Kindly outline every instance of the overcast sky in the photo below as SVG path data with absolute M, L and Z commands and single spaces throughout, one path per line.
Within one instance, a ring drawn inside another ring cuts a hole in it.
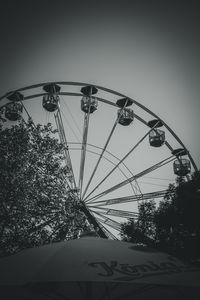
M 200 118 L 199 88 L 200 58 L 200 39 L 199 35 L 200 15 L 198 1 L 142 1 L 58 1 L 8 1 L 1 1 L 0 8 L 0 33 L 1 37 L 0 56 L 0 76 L 1 80 L 0 93 L 3 94 L 8 91 L 36 83 L 51 81 L 75 81 L 86 82 L 103 86 L 116 90 L 133 98 L 145 105 L 162 118 L 177 134 L 190 151 L 198 167 L 200 166 L 200 144 L 199 140 Z

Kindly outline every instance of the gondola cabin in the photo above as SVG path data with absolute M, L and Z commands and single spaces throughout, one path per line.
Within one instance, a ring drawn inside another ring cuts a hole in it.
M 165 132 L 159 129 L 156 128 L 151 131 L 150 130 L 149 137 L 149 142 L 151 146 L 155 147 L 159 147 L 163 145 L 165 141 Z
M 54 94 L 47 94 L 43 96 L 43 101 L 42 106 L 43 104 L 44 109 L 50 112 L 53 112 L 57 110 L 58 109 L 59 97 L 58 95 Z
M 123 110 L 119 109 L 118 112 L 119 124 L 124 125 L 122 126 L 127 126 L 131 124 L 133 122 L 134 118 L 134 113 L 132 109 L 130 109 L 124 108 Z
M 81 110 L 85 112 L 86 113 L 92 113 L 97 110 L 98 104 L 98 102 L 96 98 L 94 97 L 87 96 L 83 96 L 83 98 L 81 100 Z
M 184 158 L 178 158 L 180 159 L 176 159 L 173 164 L 174 174 L 178 176 L 185 176 L 191 172 L 191 164 L 189 160 Z
M 17 102 L 10 102 L 12 103 L 8 103 L 5 108 L 5 116 L 8 120 L 12 121 L 16 121 L 20 119 L 23 111 L 23 107 L 21 103 Z

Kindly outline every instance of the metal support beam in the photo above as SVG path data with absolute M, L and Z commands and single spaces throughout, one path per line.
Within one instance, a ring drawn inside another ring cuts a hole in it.
M 115 216 L 125 218 L 137 218 L 138 214 L 139 213 L 128 211 L 118 210 L 114 209 L 110 209 L 106 208 L 98 207 L 99 212 L 102 214 L 107 215 Z M 89 208 L 97 209 L 97 207 L 93 206 L 92 206 Z M 95 211 L 96 213 L 96 210 Z
M 109 200 L 96 201 L 91 203 L 91 207 L 89 202 L 88 206 L 89 208 L 92 207 L 98 208 L 102 206 L 125 203 L 132 202 L 136 202 L 141 201 L 158 198 L 164 197 L 167 193 L 171 193 L 167 190 L 162 190 L 164 191 L 153 192 L 140 195 L 127 196 L 118 198 L 108 199 Z M 170 192 L 173 193 L 173 192 L 174 191 Z M 95 203 L 95 207 L 94 205 Z
M 149 173 L 166 164 L 174 160 L 175 159 L 173 155 L 169 157 L 150 167 L 139 173 L 134 176 L 131 177 L 108 189 L 99 194 L 88 200 L 88 203 L 105 195 L 112 192 L 117 189 L 122 187 L 128 184 L 136 179 L 137 179 Z
M 69 183 L 71 189 L 76 190 L 77 190 L 77 188 L 74 175 L 71 159 L 70 154 L 68 148 L 67 140 L 66 137 L 65 132 L 61 115 L 59 107 L 58 110 L 56 114 L 54 114 L 55 119 L 58 130 L 59 135 L 61 143 L 64 145 L 64 149 L 66 165 L 68 168 L 69 173 L 71 180 L 68 179 Z
M 118 123 L 120 118 L 121 118 L 123 111 L 126 106 L 128 99 L 127 100 L 124 105 L 125 106 L 121 108 L 119 115 L 118 115 L 116 120 L 107 139 L 107 140 L 96 164 L 94 169 L 87 184 L 87 185 L 83 194 L 83 199 L 85 195 L 92 180 L 95 174 L 101 160 L 105 151 L 106 151 L 108 145 L 110 141 L 116 127 Z M 96 188 L 84 199 L 86 200 L 89 196 L 90 195 L 91 195 Z
M 89 223 L 93 225 L 95 229 L 97 229 L 98 232 L 97 232 L 101 238 L 108 238 L 104 231 L 103 230 L 100 225 L 95 218 L 88 209 L 83 201 L 81 201 L 80 204 L 79 208 L 85 215 Z
M 85 164 L 86 153 L 87 141 L 88 133 L 89 123 L 90 109 L 90 105 L 89 107 L 89 112 L 87 113 L 85 113 L 84 120 L 83 136 L 82 143 L 81 155 L 80 170 L 79 179 L 79 183 L 80 199 L 82 198 L 82 192 L 83 180 Z
M 121 224 L 118 222 L 106 216 L 105 216 L 102 214 L 95 211 L 92 212 L 94 213 L 102 218 L 102 220 L 100 219 L 97 220 L 101 220 L 102 223 L 107 225 L 118 231 L 122 230 L 121 229 Z
M 115 171 L 117 167 L 119 167 L 120 164 L 123 163 L 126 158 L 138 147 L 141 143 L 149 134 L 156 126 L 158 122 L 138 141 L 134 147 L 133 146 L 129 152 L 127 152 L 127 153 L 118 163 L 108 174 L 104 177 L 88 195 L 84 200 L 87 202 L 88 201 L 86 201 L 89 197 L 106 179 Z

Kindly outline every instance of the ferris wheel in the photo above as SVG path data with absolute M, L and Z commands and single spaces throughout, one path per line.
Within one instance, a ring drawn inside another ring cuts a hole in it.
M 121 224 L 128 219 L 138 219 L 138 202 L 152 199 L 162 199 L 170 183 L 176 182 L 176 176 L 190 178 L 190 173 L 197 170 L 195 163 L 187 149 L 179 138 L 166 122 L 149 109 L 137 101 L 125 95 L 107 88 L 87 83 L 71 82 L 48 82 L 25 87 L 10 92 L 0 98 L 6 119 L 13 124 L 22 118 L 26 119 L 31 116 L 34 122 L 42 124 L 51 123 L 58 131 L 59 140 L 65 147 L 65 153 L 67 172 L 66 178 L 67 184 L 66 192 L 71 194 L 77 201 L 79 207 L 84 213 L 89 223 L 98 228 L 99 235 L 103 237 L 118 238 Z

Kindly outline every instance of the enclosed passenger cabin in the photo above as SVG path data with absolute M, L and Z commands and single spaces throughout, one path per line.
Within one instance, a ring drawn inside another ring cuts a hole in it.
M 23 111 L 23 107 L 21 103 L 17 102 L 10 102 L 12 103 L 8 103 L 5 108 L 5 116 L 8 120 L 12 121 L 16 121 L 20 119 Z
M 165 141 L 165 132 L 162 130 L 158 129 L 158 127 L 162 127 L 163 125 L 162 121 L 157 119 L 155 119 L 150 121 L 149 120 L 148 125 L 151 129 L 152 127 L 152 129 L 149 134 L 149 142 L 151 146 L 155 147 L 159 147 L 163 145 Z
M 124 108 L 123 110 L 119 109 L 118 112 L 118 116 L 119 120 L 118 123 L 124 126 L 128 126 L 129 125 L 133 122 L 134 118 L 134 113 L 132 109 L 130 109 Z
M 98 102 L 96 98 L 87 96 L 83 96 L 83 98 L 81 100 L 81 110 L 85 112 L 86 113 L 92 113 L 97 110 L 98 104 Z
M 189 160 L 184 158 L 178 158 L 180 159 L 176 159 L 173 164 L 174 174 L 176 174 L 178 176 L 184 176 L 188 175 L 191 171 L 191 164 Z
M 187 155 L 187 150 L 183 148 L 179 148 L 172 151 L 172 154 L 176 156 L 178 158 L 174 161 L 173 165 L 174 173 L 175 174 L 178 176 L 184 176 L 188 175 L 191 171 L 191 164 L 189 160 L 185 158 L 182 158 L 182 156 Z
M 98 90 L 96 87 L 92 86 L 86 86 L 81 89 L 81 94 L 82 92 L 83 96 L 81 100 L 81 110 L 85 112 L 86 113 L 92 113 L 97 110 L 98 104 L 98 103 L 97 99 L 93 96 L 91 96 L 95 94 L 99 91 Z
M 53 112 L 57 110 L 58 109 L 59 97 L 58 95 L 48 94 L 43 96 L 43 102 L 42 104 L 44 108 L 45 109 L 50 112 Z
M 152 130 L 149 134 L 149 142 L 151 146 L 155 147 L 159 147 L 163 145 L 165 141 L 165 132 L 159 129 L 156 129 Z
M 44 108 L 45 109 L 50 112 L 53 112 L 57 110 L 58 108 L 59 98 L 58 94 L 60 90 L 61 89 L 59 85 L 53 84 L 48 84 L 43 87 L 43 90 L 47 92 L 47 94 L 43 96 L 43 102 L 42 104 Z
M 23 111 L 23 106 L 20 102 L 24 99 L 24 96 L 18 91 L 13 91 L 15 92 L 11 92 L 7 95 L 7 99 L 13 102 L 7 104 L 5 107 L 5 116 L 8 120 L 12 121 L 16 121 L 20 119 Z
M 134 118 L 134 113 L 132 109 L 128 108 L 127 107 L 132 105 L 133 101 L 132 99 L 126 98 L 122 98 L 118 100 L 117 99 L 116 105 L 122 109 L 119 109 L 117 115 L 118 113 L 118 123 L 124 126 L 128 126 L 129 125 L 133 122 Z

